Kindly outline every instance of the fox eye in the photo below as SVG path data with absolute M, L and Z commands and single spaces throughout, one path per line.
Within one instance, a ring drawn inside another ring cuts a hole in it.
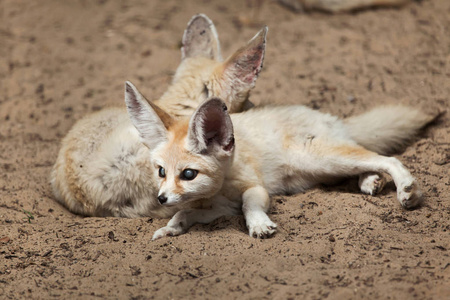
M 197 170 L 190 169 L 186 169 L 182 171 L 180 178 L 183 180 L 192 180 L 197 176 L 198 172 Z
M 159 167 L 159 169 L 158 173 L 159 177 L 164 178 L 166 176 L 165 171 L 166 170 L 162 167 Z

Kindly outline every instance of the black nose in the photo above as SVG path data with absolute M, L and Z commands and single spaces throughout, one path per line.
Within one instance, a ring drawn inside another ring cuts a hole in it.
M 159 195 L 158 198 L 159 203 L 162 204 L 166 203 L 167 201 L 167 197 L 163 195 Z

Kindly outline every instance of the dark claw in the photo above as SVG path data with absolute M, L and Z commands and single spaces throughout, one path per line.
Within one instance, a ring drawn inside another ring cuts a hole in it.
M 409 185 L 411 186 L 405 186 L 403 190 L 408 193 L 412 191 L 413 189 L 413 185 Z

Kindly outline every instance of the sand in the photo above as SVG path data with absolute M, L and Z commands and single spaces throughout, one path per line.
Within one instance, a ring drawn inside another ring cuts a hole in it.
M 274 197 L 270 217 L 279 225 L 279 232 L 271 239 L 259 240 L 249 237 L 242 216 L 224 217 L 208 225 L 196 225 L 183 236 L 151 241 L 152 234 L 169 220 L 154 219 L 85 218 L 72 214 L 54 200 L 49 183 L 49 175 L 63 137 L 77 120 L 88 114 L 108 106 L 123 106 L 124 81 L 129 79 L 149 98 L 156 99 L 165 91 L 180 60 L 179 46 L 184 28 L 192 15 L 201 12 L 207 14 L 216 24 L 225 57 L 240 47 L 258 31 L 259 27 L 237 26 L 236 17 L 250 14 L 244 1 L 180 1 L 170 0 L 148 1 L 45 1 L 2 0 L 0 7 L 0 298 L 7 299 L 306 299 L 449 299 L 450 291 L 450 114 L 445 115 L 403 153 L 397 156 L 418 179 L 426 198 L 423 207 L 410 211 L 402 209 L 396 199 L 395 188 L 391 182 L 381 194 L 373 197 L 359 193 L 356 180 L 348 180 L 337 186 L 321 186 L 297 195 Z M 373 9 L 350 14 L 332 15 L 316 12 L 296 14 L 268 0 L 263 4 L 258 21 L 269 26 L 267 50 L 264 67 L 252 96 L 256 105 L 298 103 L 343 117 L 354 115 L 378 105 L 400 103 L 432 111 L 450 109 L 450 0 L 423 0 L 399 9 Z

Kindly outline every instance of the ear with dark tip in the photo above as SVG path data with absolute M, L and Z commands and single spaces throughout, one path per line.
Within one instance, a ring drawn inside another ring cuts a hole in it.
M 172 117 L 165 112 L 159 107 L 145 99 L 145 98 L 130 81 L 125 82 L 125 100 L 128 113 L 133 124 L 138 131 L 143 143 L 149 148 L 153 149 L 160 143 L 167 140 L 167 128 L 173 121 Z
M 191 57 L 203 57 L 213 59 L 218 61 L 222 61 L 219 39 L 216 29 L 212 21 L 204 14 L 197 14 L 192 17 L 188 24 L 183 36 L 181 52 L 182 52 L 182 60 Z
M 189 149 L 195 153 L 204 154 L 210 154 L 214 152 L 217 155 L 221 155 L 230 156 L 234 148 L 234 137 L 232 121 L 228 113 L 226 104 L 221 100 L 217 98 L 213 98 L 204 102 L 194 113 L 189 123 L 188 140 Z
M 255 86 L 255 82 L 263 66 L 264 54 L 265 56 L 266 38 L 269 27 L 264 26 L 246 45 L 238 50 L 230 57 L 225 61 L 224 66 L 223 77 L 228 81 L 233 84 L 233 90 L 237 90 L 241 92 L 249 91 Z

